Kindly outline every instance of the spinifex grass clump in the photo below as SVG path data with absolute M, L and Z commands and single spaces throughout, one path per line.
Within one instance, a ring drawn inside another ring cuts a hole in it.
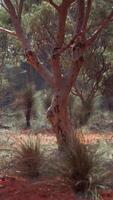
M 84 196 L 90 199 L 94 199 L 93 200 L 101 199 L 99 194 L 98 192 L 98 188 L 101 188 L 105 182 L 106 180 L 108 184 L 110 177 L 111 179 L 111 175 L 110 171 L 106 170 L 105 165 L 103 158 L 103 156 L 104 152 L 99 152 L 96 148 L 92 150 L 90 145 L 85 144 L 85 141 L 83 135 L 73 135 L 69 141 L 67 146 L 65 149 L 64 164 L 62 172 L 64 177 L 66 180 L 71 186 L 75 193 L 80 193 L 86 195 Z M 113 178 L 113 173 L 112 176 Z
M 69 170 L 69 174 L 68 179 L 72 186 L 74 190 L 82 192 L 84 192 L 88 186 L 88 176 L 92 168 L 93 162 L 92 157 L 88 151 L 87 147 L 86 146 L 81 139 L 83 139 L 84 138 L 76 137 L 77 136 L 73 137 L 73 141 L 71 137 L 71 139 L 68 144 L 66 151 L 66 163 Z
M 19 174 L 24 176 L 31 177 L 31 178 L 39 176 L 40 172 L 40 168 L 43 156 L 40 150 L 40 145 L 39 138 L 38 138 L 34 136 L 28 136 L 27 138 L 23 139 L 20 140 L 18 145 L 16 149 L 16 168 Z

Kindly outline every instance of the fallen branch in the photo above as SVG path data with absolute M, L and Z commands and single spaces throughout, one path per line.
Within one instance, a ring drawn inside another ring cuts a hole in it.
M 17 35 L 15 31 L 12 31 L 2 27 L 0 27 L 0 32 L 4 32 L 8 34 L 10 34 L 14 36 L 18 36 Z

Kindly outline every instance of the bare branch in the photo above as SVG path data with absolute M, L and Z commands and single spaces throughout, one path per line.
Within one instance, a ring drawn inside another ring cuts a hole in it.
M 23 8 L 24 0 L 20 0 L 19 6 L 18 9 L 18 17 L 21 22 L 21 17 Z
M 59 6 L 52 1 L 54 0 L 44 0 L 49 3 L 51 4 L 49 5 L 52 5 L 59 13 Z
M 84 62 L 84 60 L 82 57 L 77 60 L 75 62 L 73 59 L 72 64 L 72 65 L 69 70 L 66 76 L 65 77 L 66 82 L 68 90 L 70 91 L 73 85 L 74 84 L 77 77 L 82 66 Z
M 82 27 L 84 20 L 85 12 L 84 14 L 85 8 L 85 1 L 83 0 L 77 0 L 77 18 L 75 30 L 75 34 L 79 34 L 81 32 L 82 28 Z
M 101 22 L 97 29 L 92 36 L 88 39 L 87 44 L 87 46 L 91 46 L 95 41 L 97 37 L 101 32 L 109 23 L 112 19 L 113 17 L 113 9 L 106 19 Z
M 76 25 L 75 29 L 75 33 L 73 37 L 69 43 L 61 49 L 60 53 L 62 53 L 69 48 L 70 48 L 70 47 L 78 38 L 83 36 L 84 35 L 84 31 L 83 33 L 82 29 L 84 18 L 85 3 L 84 0 L 78 0 L 77 3 L 77 8 L 78 12 Z M 72 4 L 72 1 L 71 2 Z
M 58 23 L 58 27 L 57 40 L 57 45 L 60 50 L 64 42 L 65 32 L 65 27 L 66 21 L 68 10 L 70 6 L 73 1 L 72 0 L 68 0 L 68 1 L 63 0 L 60 6 L 59 7 Z
M 21 26 L 17 13 L 16 15 L 16 11 L 12 3 L 11 4 L 11 0 L 4 0 L 4 2 L 7 8 L 9 13 L 14 27 L 17 35 L 19 39 L 24 47 L 24 49 L 29 49 L 30 47 L 30 43 L 29 45 L 28 39 L 26 35 L 23 31 Z
M 41 63 L 39 59 L 36 55 L 35 52 L 28 50 L 26 50 L 25 53 L 25 55 L 29 64 L 40 74 L 42 78 L 48 82 L 52 87 L 53 85 L 53 79 L 52 75 L 49 70 L 45 67 L 44 68 L 43 63 Z
M 9 14 L 9 12 L 3 1 L 2 0 L 0 4 Z
M 17 14 L 18 12 L 19 4 L 18 0 L 15 0 L 16 8 Z
M 2 27 L 0 27 L 0 32 L 5 32 L 14 36 L 18 36 L 17 35 L 15 31 L 12 31 Z
M 62 80 L 61 71 L 60 56 L 61 54 L 59 53 L 64 43 L 65 31 L 65 27 L 67 15 L 68 9 L 69 8 L 72 1 L 73 0 L 65 1 L 63 0 L 59 7 L 58 18 L 58 28 L 56 38 L 56 42 L 55 46 L 56 45 L 53 51 L 53 55 L 51 60 L 52 68 L 54 76 L 54 82 L 56 86 L 59 86 L 61 84 Z
M 19 40 L 20 40 L 24 50 L 25 50 L 26 56 L 28 63 L 32 65 L 33 67 L 44 79 L 45 80 L 50 84 L 53 85 L 52 75 L 48 69 L 43 66 L 39 60 L 39 59 L 36 54 L 32 51 L 32 48 L 30 43 L 26 35 L 23 31 L 21 26 L 20 21 L 17 15 L 14 7 L 12 3 L 11 4 L 11 0 L 4 0 L 4 2 L 10 14 L 11 19 L 13 24 L 16 31 L 16 34 Z
M 54 2 L 53 0 L 44 0 L 49 3 L 59 12 L 60 12 L 60 6 L 61 8 L 62 4 L 65 4 L 67 7 L 67 4 L 69 9 L 69 5 L 75 1 L 76 0 L 69 0 L 67 1 L 63 0 L 61 4 L 59 6 L 55 3 Z
M 65 27 L 66 21 L 68 10 L 72 2 L 73 4 L 74 0 L 69 0 L 67 1 L 63 0 L 59 7 L 58 23 L 58 30 L 57 37 L 57 41 L 58 45 L 57 43 L 58 48 L 62 49 L 61 48 L 64 42 L 65 32 Z
M 84 97 L 83 97 L 82 91 L 79 90 L 76 86 L 75 84 L 74 88 L 73 87 L 71 92 L 73 95 L 80 97 L 81 101 L 84 103 Z M 74 90 L 73 90 L 74 89 Z
M 84 32 L 80 32 L 79 34 L 75 34 L 74 36 L 68 44 L 63 47 L 60 51 L 60 53 L 62 53 L 66 50 L 71 47 L 72 44 L 73 46 L 73 42 L 74 44 L 76 40 L 84 34 Z
M 91 10 L 92 4 L 92 0 L 87 0 L 87 5 L 86 9 L 85 18 L 83 24 L 82 30 L 85 31 L 87 29 L 87 25 L 89 18 L 89 17 Z

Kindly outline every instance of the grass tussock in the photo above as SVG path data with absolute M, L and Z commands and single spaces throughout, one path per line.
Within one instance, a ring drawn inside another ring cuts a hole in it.
M 19 174 L 23 176 L 26 176 L 31 178 L 38 177 L 40 173 L 40 169 L 43 156 L 40 150 L 40 142 L 38 137 L 34 136 L 27 136 L 29 137 L 19 140 L 18 145 L 16 148 L 16 158 L 15 156 L 16 162 L 16 169 Z
M 79 134 L 81 135 L 75 135 L 70 139 L 66 148 L 65 149 L 64 163 L 65 163 L 63 168 L 62 173 L 67 182 L 70 184 L 75 193 L 80 193 L 84 195 L 86 199 L 95 200 L 100 200 L 101 198 L 100 194 L 98 192 L 98 188 L 102 189 L 105 182 L 105 180 L 107 184 L 111 178 L 111 175 L 113 178 L 113 174 L 105 168 L 105 163 L 103 159 L 103 156 L 104 152 L 99 152 L 98 149 L 92 150 L 91 147 L 86 144 L 85 141 L 83 134 Z

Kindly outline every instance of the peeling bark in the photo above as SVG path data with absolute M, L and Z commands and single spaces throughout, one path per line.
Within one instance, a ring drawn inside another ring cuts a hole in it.
M 55 91 L 53 96 L 51 105 L 48 110 L 47 113 L 47 117 L 52 126 L 54 131 L 56 134 L 58 145 L 61 150 L 67 143 L 67 138 L 68 136 L 72 130 L 71 121 L 69 117 L 68 104 L 69 97 L 65 92 L 65 90 L 60 89 Z

